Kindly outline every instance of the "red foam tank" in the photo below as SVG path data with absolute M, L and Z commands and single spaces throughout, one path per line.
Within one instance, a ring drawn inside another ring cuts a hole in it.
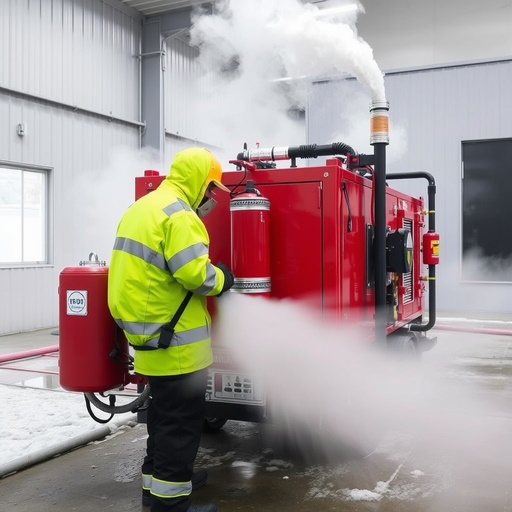
M 121 387 L 129 381 L 128 362 L 128 344 L 122 332 L 117 326 L 109 311 L 107 300 L 108 267 L 98 264 L 63 268 L 59 278 L 59 372 L 60 384 L 65 390 L 81 392 L 101 392 Z

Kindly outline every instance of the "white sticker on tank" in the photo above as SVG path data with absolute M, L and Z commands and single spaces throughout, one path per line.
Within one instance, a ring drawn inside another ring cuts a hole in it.
M 76 315 L 87 316 L 87 290 L 67 290 L 67 315 Z

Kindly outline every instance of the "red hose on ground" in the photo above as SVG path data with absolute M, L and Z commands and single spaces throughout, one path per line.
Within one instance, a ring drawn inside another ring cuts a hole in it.
M 0 355 L 0 364 L 17 360 L 24 359 L 37 356 L 46 355 L 50 353 L 58 352 L 59 348 L 59 344 L 54 346 L 51 346 L 35 349 L 13 353 Z
M 512 330 L 497 329 L 493 328 L 475 327 L 436 324 L 433 329 L 438 330 L 454 331 L 485 334 L 512 336 Z M 44 355 L 57 352 L 59 351 L 59 346 L 57 345 L 13 353 L 0 355 L 0 364 L 17 360 Z
M 433 329 L 436 330 L 457 331 L 462 332 L 477 333 L 484 334 L 499 335 L 512 336 L 512 330 L 507 330 L 490 328 L 478 327 L 470 327 L 451 325 L 444 325 L 436 324 Z

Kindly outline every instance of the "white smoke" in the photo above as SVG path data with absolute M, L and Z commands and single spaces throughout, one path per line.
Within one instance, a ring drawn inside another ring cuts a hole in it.
M 463 281 L 474 282 L 495 282 L 508 283 L 512 282 L 512 257 L 496 257 L 485 256 L 482 249 L 477 248 L 464 252 L 462 263 L 461 276 Z
M 303 427 L 312 426 L 327 447 L 333 448 L 337 444 L 354 449 L 361 449 L 377 431 L 383 431 L 392 417 L 394 422 L 414 414 L 421 378 L 416 366 L 405 364 L 401 358 L 393 358 L 369 345 L 370 334 L 355 326 L 341 328 L 325 313 L 315 313 L 302 302 L 269 300 L 231 294 L 219 300 L 220 314 L 214 324 L 214 340 L 229 349 L 238 365 L 265 385 L 273 419 L 279 424 L 288 423 L 293 426 L 287 434 L 302 435 Z
M 135 178 L 143 176 L 145 169 L 157 170 L 161 174 L 166 175 L 169 166 L 161 163 L 155 151 L 150 148 L 137 150 L 127 147 L 118 146 L 112 149 L 107 160 L 102 168 L 95 168 L 87 169 L 75 179 L 71 196 L 80 214 L 80 219 L 69 219 L 69 223 L 78 221 L 79 229 L 69 230 L 78 234 L 72 253 L 68 255 L 70 263 L 76 263 L 87 258 L 90 252 L 95 252 L 100 260 L 104 260 L 108 263 L 110 259 L 118 223 L 123 213 L 135 200 Z
M 358 36 L 355 24 L 358 12 L 353 10 L 334 15 L 321 15 L 323 11 L 313 4 L 303 4 L 296 0 L 282 0 L 278 2 L 271 0 L 227 0 L 216 5 L 216 11 L 211 15 L 199 14 L 194 18 L 191 33 L 191 43 L 199 48 L 199 59 L 204 70 L 204 76 L 195 82 L 193 89 L 193 113 L 203 124 L 204 133 L 199 138 L 215 133 L 215 144 L 224 147 L 237 144 L 236 149 L 240 149 L 241 141 L 235 138 L 245 137 L 251 147 L 256 141 L 264 145 L 294 145 L 303 143 L 304 129 L 289 113 L 304 110 L 312 79 L 342 74 L 353 75 L 371 96 L 372 101 L 385 101 L 384 80 L 383 75 L 373 57 L 373 50 Z M 200 93 L 208 83 L 208 94 Z M 367 110 L 363 119 L 369 119 Z
M 221 4 L 217 15 L 195 18 L 191 41 L 202 46 L 202 51 L 220 64 L 236 57 L 245 72 L 260 75 L 267 78 L 298 77 L 306 76 L 315 77 L 335 72 L 352 74 L 370 91 L 373 101 L 385 101 L 383 75 L 373 57 L 373 50 L 357 33 L 355 24 L 357 17 L 354 11 L 325 15 L 325 11 L 310 3 L 303 4 L 296 0 L 283 0 L 276 2 L 269 0 L 227 0 Z
M 339 119 L 336 130 L 327 136 L 327 140 L 338 141 L 346 141 L 357 153 L 373 154 L 373 149 L 370 144 L 369 129 L 369 110 L 368 99 L 362 91 L 334 81 L 328 92 L 329 97 L 334 99 L 335 103 L 331 101 L 318 101 L 314 104 L 322 111 L 309 114 L 317 120 L 323 115 L 330 118 L 334 109 Z M 389 122 L 389 132 L 391 143 L 386 152 L 386 159 L 388 170 L 393 170 L 390 166 L 399 161 L 405 155 L 407 147 L 407 130 L 391 116 Z
M 399 353 L 376 349 L 368 344 L 368 332 L 360 328 L 340 327 L 330 317 L 306 308 L 302 302 L 284 300 L 267 300 L 230 293 L 219 299 L 214 333 L 216 342 L 230 350 L 239 367 L 264 385 L 267 403 L 277 424 L 268 429 L 280 426 L 288 438 L 296 439 L 293 447 L 316 464 L 330 462 L 329 469 L 350 457 L 368 454 L 375 449 L 375 456 L 364 459 L 365 472 L 373 483 L 362 499 L 377 501 L 400 491 L 400 483 L 391 488 L 393 477 L 382 483 L 382 454 L 401 461 L 396 471 L 427 470 L 435 481 L 431 492 L 441 493 L 437 510 L 452 510 L 451 501 L 457 501 L 459 489 L 442 475 L 451 474 L 470 481 L 478 474 L 478 489 L 498 488 L 497 482 L 509 480 L 512 473 L 511 444 L 507 441 L 510 418 L 508 413 L 506 380 L 510 371 L 509 342 L 505 339 L 483 341 L 475 335 L 439 333 L 439 346 L 426 353 L 423 361 L 398 358 Z M 407 489 L 416 497 L 421 490 L 420 484 L 409 483 Z M 329 490 L 341 499 L 349 499 L 341 492 L 330 486 Z M 358 489 L 367 482 L 364 478 L 356 482 Z M 461 487 L 467 489 L 467 481 Z
M 304 75 L 317 76 L 331 72 L 333 69 L 340 73 L 348 73 L 356 77 L 371 93 L 372 101 L 385 101 L 384 81 L 382 73 L 373 57 L 373 51 L 369 45 L 357 35 L 355 26 L 342 22 L 338 18 L 320 17 L 321 11 L 311 4 L 306 4 L 303 11 L 296 16 L 282 16 L 269 24 L 277 46 L 283 56 L 283 63 L 288 73 L 292 76 L 299 76 Z

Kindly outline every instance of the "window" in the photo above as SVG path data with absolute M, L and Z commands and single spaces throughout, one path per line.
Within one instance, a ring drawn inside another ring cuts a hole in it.
M 25 264 L 42 264 L 48 262 L 48 170 L 33 168 L 16 167 L 0 163 L 0 265 L 7 266 Z
M 511 198 L 512 186 L 512 139 L 462 142 L 462 157 L 463 169 L 462 192 L 462 276 L 465 281 L 512 282 L 512 202 Z

